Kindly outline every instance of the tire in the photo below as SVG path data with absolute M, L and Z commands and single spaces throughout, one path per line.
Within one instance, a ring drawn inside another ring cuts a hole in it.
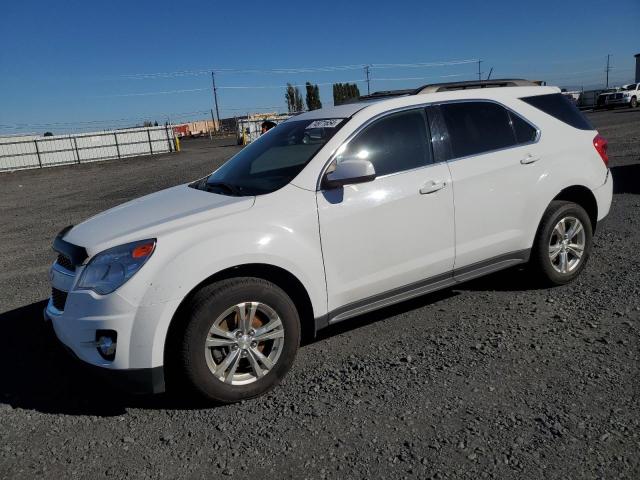
M 638 105 L 637 99 L 635 96 L 631 98 L 630 104 L 630 108 L 636 108 Z
M 579 275 L 586 265 L 592 249 L 592 228 L 591 221 L 587 213 L 580 205 L 566 201 L 552 201 L 543 216 L 536 234 L 530 260 L 530 266 L 541 282 L 546 285 L 563 285 L 572 281 Z M 572 238 L 561 237 L 563 227 L 559 223 L 564 220 L 565 232 Z M 573 233 L 572 229 L 577 223 L 580 227 Z
M 231 403 L 259 396 L 273 388 L 287 373 L 294 361 L 300 342 L 300 322 L 298 313 L 293 302 L 283 290 L 266 280 L 249 277 L 242 277 L 218 282 L 205 287 L 192 298 L 186 310 L 186 323 L 179 352 L 179 360 L 184 378 L 195 391 L 208 400 L 220 403 Z M 248 322 L 242 323 L 243 313 Z

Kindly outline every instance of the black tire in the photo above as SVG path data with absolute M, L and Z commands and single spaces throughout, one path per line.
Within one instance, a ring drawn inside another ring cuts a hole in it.
M 630 104 L 630 108 L 636 108 L 638 105 L 637 99 L 635 96 L 631 98 Z
M 185 379 L 190 386 L 206 399 L 221 403 L 231 403 L 252 398 L 263 394 L 273 388 L 287 373 L 294 361 L 300 342 L 300 323 L 299 316 L 294 304 L 287 294 L 277 286 L 265 280 L 251 277 L 242 277 L 220 281 L 205 287 L 195 294 L 185 311 L 186 321 L 179 356 L 180 366 Z M 274 366 L 263 376 L 245 385 L 230 385 L 215 377 L 207 362 L 204 345 L 214 321 L 229 308 L 244 302 L 261 302 L 272 308 L 280 318 L 284 331 L 284 337 L 278 358 Z
M 537 278 L 542 284 L 550 286 L 567 284 L 575 279 L 585 267 L 591 252 L 593 231 L 591 221 L 587 213 L 580 205 L 567 201 L 552 201 L 542 217 L 534 242 L 529 263 L 532 271 L 536 274 Z M 584 250 L 580 259 L 573 270 L 562 273 L 555 269 L 550 256 L 549 246 L 554 234 L 554 229 L 560 220 L 569 217 L 578 219 L 584 228 Z

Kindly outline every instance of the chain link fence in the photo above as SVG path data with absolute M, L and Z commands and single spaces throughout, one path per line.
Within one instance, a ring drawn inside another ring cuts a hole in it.
M 76 164 L 144 155 L 150 155 L 175 151 L 175 137 L 171 126 L 141 128 L 58 136 L 37 137 L 33 136 L 11 137 L 0 138 L 0 171 L 39 168 L 62 165 Z

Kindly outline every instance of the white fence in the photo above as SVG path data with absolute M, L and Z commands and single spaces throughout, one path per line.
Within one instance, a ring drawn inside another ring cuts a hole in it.
M 130 129 L 59 136 L 38 137 L 15 139 L 10 137 L 0 138 L 0 171 L 35 168 L 63 165 L 162 153 L 173 152 L 175 143 L 173 128 L 166 126 Z

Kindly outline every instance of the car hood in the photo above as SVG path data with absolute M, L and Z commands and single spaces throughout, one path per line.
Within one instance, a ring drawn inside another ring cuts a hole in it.
M 192 188 L 186 184 L 160 191 L 136 199 L 102 212 L 75 226 L 64 236 L 64 240 L 76 245 L 83 246 L 92 254 L 109 247 L 132 241 L 156 237 L 167 232 L 232 214 L 251 208 L 255 200 L 253 196 L 237 197 L 221 195 Z

